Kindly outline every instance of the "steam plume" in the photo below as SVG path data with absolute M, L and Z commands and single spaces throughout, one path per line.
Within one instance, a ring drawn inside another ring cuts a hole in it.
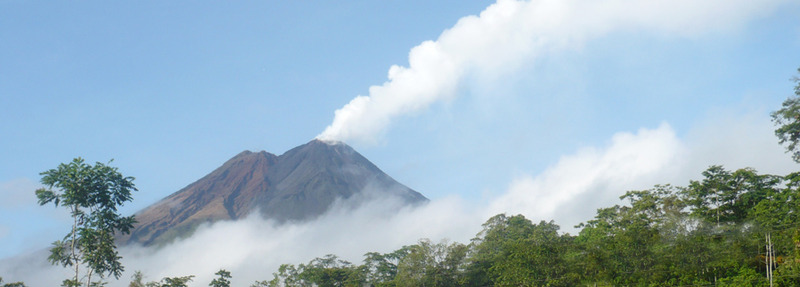
M 750 1 L 746 0 L 711 0 L 707 1 L 673 0 L 608 0 L 600 1 L 578 0 L 551 0 L 527 1 L 499 0 L 478 15 L 461 18 L 455 26 L 443 32 L 437 40 L 424 42 L 409 51 L 409 65 L 405 67 L 394 65 L 388 70 L 388 81 L 379 86 L 369 87 L 369 95 L 356 97 L 335 112 L 334 120 L 317 138 L 324 141 L 375 142 L 395 118 L 425 109 L 433 103 L 454 98 L 463 82 L 473 76 L 486 80 L 506 75 L 521 66 L 530 64 L 534 59 L 555 51 L 579 47 L 588 41 L 616 31 L 646 32 L 673 37 L 696 37 L 706 33 L 730 30 L 775 9 L 783 0 Z

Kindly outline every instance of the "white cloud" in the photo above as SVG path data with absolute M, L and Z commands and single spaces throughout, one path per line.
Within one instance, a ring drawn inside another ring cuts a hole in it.
M 720 109 L 713 115 L 689 131 L 685 139 L 680 139 L 669 125 L 663 124 L 655 129 L 641 129 L 635 134 L 625 132 L 614 135 L 609 146 L 601 149 L 590 147 L 581 150 L 574 154 L 562 157 L 558 163 L 537 175 L 523 175 L 514 180 L 506 192 L 490 204 L 487 215 L 505 212 L 514 214 L 519 213 L 533 220 L 555 220 L 566 231 L 576 231 L 572 227 L 593 217 L 597 209 L 623 203 L 617 198 L 630 190 L 648 189 L 657 184 L 687 185 L 690 180 L 699 179 L 702 171 L 713 165 L 721 165 L 730 170 L 751 167 L 762 173 L 783 175 L 797 170 L 797 166 L 778 143 L 772 132 L 774 128 L 766 115 L 757 112 Z
M 469 240 L 478 230 L 483 219 L 479 214 L 472 214 L 465 209 L 465 204 L 456 198 L 438 200 L 420 208 L 405 208 L 395 212 L 386 206 L 396 206 L 394 199 L 380 199 L 353 210 L 336 208 L 317 220 L 305 223 L 276 226 L 273 222 L 254 217 L 235 222 L 219 222 L 202 228 L 191 238 L 171 244 L 157 251 L 139 248 L 130 248 L 123 251 L 125 257 L 123 262 L 128 270 L 142 270 L 153 280 L 166 276 L 195 275 L 196 286 L 206 285 L 213 277 L 213 273 L 222 268 L 232 271 L 234 285 L 246 286 L 256 280 L 269 280 L 281 263 L 304 263 L 327 254 L 335 254 L 354 263 L 360 263 L 364 253 L 371 251 L 390 252 L 404 245 L 412 244 L 422 237 L 438 240 L 446 238 L 463 242 Z
M 501 77 L 532 61 L 553 51 L 582 46 L 585 42 L 615 31 L 637 31 L 673 37 L 696 37 L 711 33 L 731 31 L 753 19 L 773 11 L 786 0 L 749 1 L 745 0 L 728 1 L 716 0 L 711 1 L 623 0 L 590 1 L 580 0 L 565 1 L 561 0 L 520 1 L 500 0 L 476 16 L 464 17 L 453 27 L 443 32 L 436 41 L 426 41 L 410 50 L 408 67 L 392 66 L 389 70 L 387 83 L 369 88 L 369 96 L 358 96 L 336 111 L 332 123 L 317 137 L 323 140 L 374 143 L 395 118 L 423 110 L 433 103 L 453 98 L 461 84 L 474 78 L 487 81 Z
M 127 271 L 120 281 L 111 281 L 109 286 L 126 286 L 133 271 L 142 270 L 149 280 L 157 280 L 167 276 L 197 275 L 191 286 L 205 286 L 211 281 L 216 271 L 223 268 L 232 272 L 234 286 L 247 286 L 257 280 L 269 280 L 282 263 L 304 263 L 316 257 L 333 254 L 357 264 L 361 262 L 364 253 L 372 251 L 390 252 L 405 245 L 414 244 L 419 238 L 430 238 L 436 241 L 444 239 L 465 242 L 477 233 L 483 220 L 482 214 L 472 212 L 469 206 L 456 197 L 439 200 L 417 208 L 408 207 L 397 209 L 398 203 L 392 198 L 377 199 L 352 210 L 339 205 L 315 221 L 295 224 L 279 225 L 255 216 L 238 221 L 226 221 L 200 227 L 193 237 L 170 244 L 158 250 L 138 247 L 126 247 L 121 250 L 123 264 Z M 24 280 L 29 286 L 55 286 L 68 275 L 60 268 L 44 265 L 45 254 L 40 253 L 27 258 L 23 257 L 0 262 L 0 274 L 7 274 L 10 280 Z
M 691 148 L 691 153 L 687 157 L 690 161 L 687 165 L 686 170 L 695 174 L 705 169 L 709 163 L 722 165 L 730 169 L 735 168 L 752 167 L 762 173 L 781 174 L 797 171 L 798 166 L 778 143 L 778 139 L 774 134 L 775 125 L 762 113 L 736 111 L 732 109 L 720 109 L 713 112 L 711 116 L 694 127 L 687 136 L 686 142 Z
M 536 176 L 529 175 L 520 177 L 513 182 L 506 193 L 492 202 L 487 215 L 505 212 L 513 214 L 519 213 L 534 220 L 549 220 L 554 219 L 564 227 L 569 227 L 591 218 L 597 208 L 614 204 L 620 193 L 633 188 L 646 188 L 664 177 L 665 173 L 673 173 L 676 161 L 684 154 L 685 148 L 669 125 L 663 124 L 654 130 L 642 129 L 635 134 L 625 132 L 614 135 L 609 146 L 601 149 L 591 147 L 582 149 L 575 154 L 562 157 L 558 163 Z

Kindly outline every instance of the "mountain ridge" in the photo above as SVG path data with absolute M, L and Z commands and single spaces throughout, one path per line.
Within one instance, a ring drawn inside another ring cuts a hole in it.
M 323 215 L 335 200 L 346 200 L 369 189 L 374 190 L 378 196 L 396 196 L 407 204 L 417 204 L 429 201 L 423 195 L 397 182 L 348 145 L 340 142 L 326 142 L 317 139 L 293 148 L 278 156 L 265 151 L 243 151 L 228 160 L 209 174 L 136 213 L 137 223 L 129 235 L 117 237 L 118 242 L 124 244 L 161 245 L 175 238 L 188 236 L 199 224 L 224 220 L 236 220 L 247 216 L 257 210 L 262 217 L 274 220 L 280 223 L 309 220 Z

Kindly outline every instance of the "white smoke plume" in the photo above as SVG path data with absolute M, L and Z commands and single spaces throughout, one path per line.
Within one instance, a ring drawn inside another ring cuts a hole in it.
M 394 65 L 389 69 L 387 81 L 381 85 L 370 87 L 368 96 L 358 96 L 336 111 L 333 122 L 316 138 L 327 141 L 374 143 L 395 118 L 422 110 L 434 103 L 455 98 L 462 83 L 475 77 L 483 80 L 500 77 L 551 52 L 566 49 L 579 48 L 588 41 L 613 32 L 642 32 L 671 37 L 694 37 L 713 32 L 727 32 L 774 10 L 785 0 L 750 1 L 746 0 L 716 0 L 702 1 L 678 0 L 549 0 L 527 1 L 500 0 L 477 15 L 461 18 L 454 27 L 444 31 L 435 41 L 427 41 L 409 50 L 408 67 Z

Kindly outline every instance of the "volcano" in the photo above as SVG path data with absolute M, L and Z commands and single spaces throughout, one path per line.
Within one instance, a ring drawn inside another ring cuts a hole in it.
M 419 193 L 397 182 L 360 154 L 344 143 L 332 143 L 314 140 L 306 144 L 296 147 L 279 156 L 263 151 L 259 152 L 243 151 L 206 176 L 135 214 L 138 222 L 129 235 L 117 237 L 117 243 L 124 244 L 160 245 L 176 238 L 189 236 L 200 224 L 222 220 L 237 220 L 258 211 L 263 217 L 280 223 L 311 220 L 325 213 L 336 200 L 365 200 L 372 197 L 394 197 L 409 205 L 425 203 L 429 200 Z

